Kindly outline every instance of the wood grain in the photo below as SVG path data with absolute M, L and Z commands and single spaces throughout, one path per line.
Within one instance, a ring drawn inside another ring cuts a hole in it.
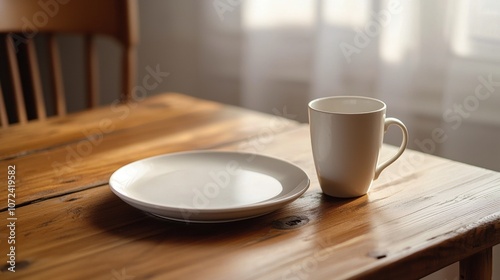
M 492 248 L 488 248 L 464 259 L 460 261 L 460 279 L 463 280 L 475 279 L 480 280 L 488 280 L 492 279 Z
M 117 132 L 123 129 L 133 129 L 138 128 L 148 123 L 157 123 L 157 128 L 161 130 L 161 122 L 166 125 L 173 125 L 180 120 L 184 122 L 183 118 L 189 118 L 192 114 L 197 113 L 210 115 L 215 114 L 225 106 L 214 102 L 204 101 L 184 95 L 173 93 L 152 96 L 140 101 L 120 105 L 117 99 L 112 105 L 103 107 L 87 112 L 75 113 L 65 117 L 56 117 L 41 121 L 33 121 L 24 126 L 12 125 L 6 130 L 0 130 L 0 138 L 2 142 L 0 149 L 0 160 L 11 158 L 53 148 L 87 139 L 87 132 L 97 132 L 109 129 L 106 124 L 112 123 L 113 132 Z M 241 115 L 255 116 L 261 121 L 266 118 L 264 114 L 242 110 Z M 227 107 L 224 112 L 234 112 L 238 114 L 237 110 Z M 259 126 L 258 122 L 254 124 L 248 123 L 251 127 Z
M 38 59 L 35 46 L 34 39 L 30 38 L 31 39 L 27 39 L 27 56 L 29 63 L 29 70 L 31 78 L 32 84 L 32 88 L 37 117 L 37 119 L 44 120 L 47 116 L 45 106 L 45 102 L 43 97 L 41 77 Z
M 86 0 L 82 1 L 78 0 L 57 0 L 59 1 L 40 4 L 38 0 L 26 0 L 20 1 L 4 0 L 0 0 L 0 32 L 5 33 L 13 32 L 24 33 L 32 37 L 36 33 L 50 33 L 54 32 L 87 34 L 90 33 L 104 34 L 112 37 L 125 44 L 136 41 L 138 37 L 138 31 L 137 0 L 110 0 L 106 1 L 94 0 Z M 135 28 L 127 29 L 128 23 Z
M 36 277 L 42 279 L 56 278 L 63 275 L 73 279 L 112 279 L 117 276 L 128 276 L 137 279 L 369 279 L 399 279 L 418 278 L 457 261 L 482 251 L 500 242 L 500 174 L 495 172 L 412 151 L 405 152 L 400 160 L 386 169 L 367 195 L 354 199 L 336 199 L 322 195 L 316 178 L 310 149 L 308 127 L 304 125 L 291 130 L 284 130 L 266 137 L 257 130 L 253 130 L 253 138 L 218 146 L 218 150 L 234 150 L 255 152 L 285 159 L 303 168 L 311 178 L 311 187 L 302 197 L 281 209 L 268 215 L 240 222 L 223 224 L 189 224 L 157 220 L 129 206 L 114 196 L 106 185 L 32 202 L 15 210 L 19 223 L 18 244 L 20 269 L 14 274 L 3 273 L 3 279 Z M 156 150 L 162 145 L 154 145 L 138 135 L 126 135 L 146 145 L 119 147 L 108 146 L 100 152 L 101 159 L 106 158 L 106 164 L 74 180 L 87 184 L 91 175 L 101 169 L 109 173 L 121 159 L 111 155 L 122 148 L 127 154 L 134 149 L 142 154 L 142 148 Z M 213 134 L 200 134 L 219 142 L 231 142 L 233 134 L 218 136 L 222 131 L 204 124 L 190 128 L 191 133 L 213 129 Z M 291 216 L 300 217 L 307 221 L 292 229 L 277 228 L 274 221 Z M 184 149 L 196 149 L 198 137 L 181 136 L 174 132 L 180 138 Z M 393 146 L 383 146 L 382 157 L 388 157 L 396 150 Z M 21 171 L 29 162 L 17 162 Z M 0 212 L 0 220 L 6 220 L 7 212 Z M 57 150 L 49 150 L 48 154 L 56 154 Z M 154 136 L 154 131 L 142 130 Z M 213 123 L 226 121 L 216 118 Z
M 19 189 L 17 203 L 22 204 L 48 197 L 106 184 L 111 173 L 123 165 L 139 159 L 160 154 L 197 149 L 204 149 L 240 140 L 269 131 L 277 133 L 298 125 L 298 123 L 277 117 L 235 108 L 176 94 L 170 94 L 151 98 L 143 103 L 122 105 L 113 109 L 103 108 L 96 111 L 86 112 L 74 116 L 23 126 L 20 132 L 14 132 L 14 127 L 9 128 L 5 134 L 13 136 L 4 143 L 25 149 L 35 149 L 35 152 L 20 156 L 7 158 L 0 162 L 0 169 L 5 170 L 7 165 L 18 165 L 18 184 L 25 187 Z M 6 173 L 0 173 L 0 180 L 6 179 Z M 0 196 L 6 195 L 7 189 L 0 190 Z M 48 136 L 38 140 L 37 133 Z M 19 144 L 22 140 L 26 140 L 24 146 Z M 51 148 L 37 149 L 43 145 Z
M 126 0 L 126 4 L 124 7 L 124 11 L 119 11 L 119 13 L 125 15 L 125 28 L 120 28 L 123 34 L 121 36 L 125 46 L 122 55 L 122 77 L 129 77 L 126 79 L 122 79 L 121 94 L 121 98 L 124 103 L 132 99 L 132 93 L 135 83 L 137 74 L 135 69 L 137 68 L 137 61 L 136 48 L 139 42 L 139 29 L 138 8 L 138 4 L 137 0 Z
M 52 90 L 55 109 L 56 115 L 61 116 L 66 115 L 66 100 L 64 87 L 63 80 L 62 65 L 61 64 L 59 48 L 56 36 L 53 32 L 48 35 L 48 41 L 50 64 L 50 69 Z

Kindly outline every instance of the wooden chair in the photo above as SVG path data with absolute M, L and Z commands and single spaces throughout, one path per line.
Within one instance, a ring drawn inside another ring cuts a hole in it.
M 109 36 L 117 40 L 123 46 L 121 98 L 124 101 L 129 100 L 135 79 L 135 48 L 138 42 L 137 4 L 135 0 L 0 0 L 0 26 L 1 42 L 4 46 L 6 57 L 0 56 L 0 64 L 7 64 L 5 76 L 11 87 L 0 86 L 0 126 L 6 128 L 9 124 L 7 109 L 12 109 L 16 111 L 17 122 L 24 124 L 28 122 L 25 100 L 28 91 L 33 101 L 37 119 L 45 119 L 47 116 L 42 89 L 41 77 L 34 39 L 35 35 L 46 34 L 49 52 L 51 84 L 53 90 L 54 110 L 56 115 L 66 115 L 66 107 L 58 45 L 55 37 L 55 33 L 75 33 L 84 35 L 84 41 L 86 76 L 87 108 L 98 106 L 98 71 L 97 66 L 98 60 L 94 41 L 95 35 L 102 35 Z M 25 58 L 28 62 L 28 78 L 20 75 L 17 50 L 20 44 L 26 51 Z M 15 108 L 7 108 L 3 98 L 7 96 L 15 100 Z M 2 87 L 11 89 L 2 91 Z

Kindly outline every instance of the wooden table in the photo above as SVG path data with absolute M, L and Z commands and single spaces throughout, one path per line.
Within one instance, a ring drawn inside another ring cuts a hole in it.
M 491 278 L 492 246 L 500 242 L 500 174 L 495 172 L 409 150 L 375 182 L 369 194 L 355 199 L 336 199 L 322 195 L 315 174 L 310 147 L 308 126 L 284 119 L 279 116 L 287 113 L 286 108 L 276 108 L 277 115 L 268 115 L 176 94 L 163 94 L 147 99 L 143 102 L 103 108 L 66 117 L 34 122 L 22 127 L 14 126 L 0 131 L 1 233 L 1 279 L 341 279 L 345 278 L 404 279 L 421 277 L 460 260 L 462 277 L 473 279 Z M 142 158 L 160 154 L 198 149 L 236 150 L 265 154 L 287 160 L 303 168 L 311 178 L 311 186 L 303 196 L 278 211 L 254 219 L 222 224 L 198 224 L 163 221 L 149 216 L 123 202 L 111 192 L 108 183 L 111 173 L 123 165 Z M 10 188 L 16 209 L 7 209 L 9 192 L 7 181 L 9 166 L 15 166 L 15 188 Z M 12 250 L 15 254 L 15 273 L 10 272 L 8 260 Z M 395 147 L 383 146 L 382 157 L 390 156 Z

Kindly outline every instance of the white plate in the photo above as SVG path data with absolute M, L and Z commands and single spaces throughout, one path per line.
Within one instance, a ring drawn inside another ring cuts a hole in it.
M 275 158 L 254 154 L 231 152 L 209 151 L 196 151 L 161 155 L 137 161 L 124 166 L 113 173 L 110 179 L 110 186 L 112 191 L 123 200 L 132 206 L 160 217 L 175 220 L 197 222 L 221 222 L 245 219 L 269 213 L 296 199 L 304 193 L 309 186 L 309 178 L 303 170 L 292 164 Z

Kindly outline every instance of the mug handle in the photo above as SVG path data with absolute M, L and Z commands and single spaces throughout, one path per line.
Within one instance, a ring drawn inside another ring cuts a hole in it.
M 397 153 L 391 158 L 377 166 L 375 172 L 374 180 L 378 178 L 381 172 L 400 157 L 406 148 L 408 139 L 408 131 L 406 127 L 399 119 L 393 118 L 386 118 L 384 124 L 384 133 L 386 132 L 389 126 L 394 125 L 398 126 L 401 130 L 403 135 L 402 142 Z

